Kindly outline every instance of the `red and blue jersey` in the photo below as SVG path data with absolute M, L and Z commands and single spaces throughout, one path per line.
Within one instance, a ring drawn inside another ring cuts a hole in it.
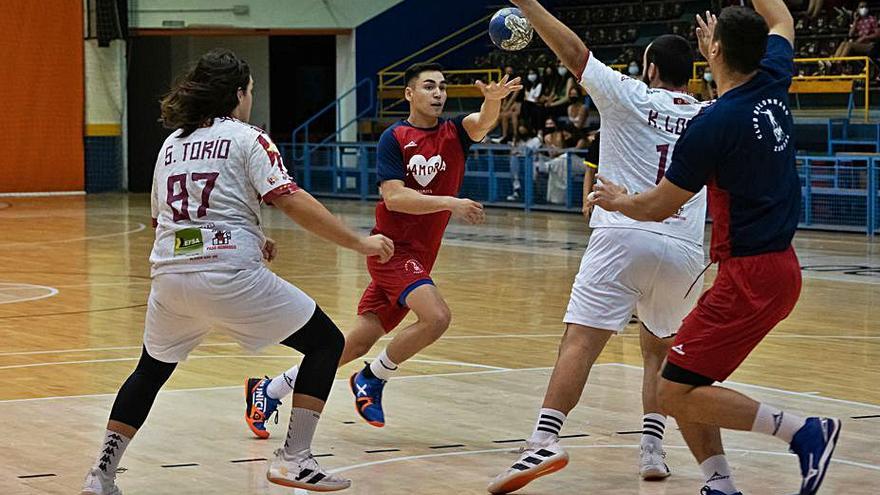
M 407 187 L 426 195 L 439 196 L 457 196 L 463 181 L 466 157 L 469 147 L 474 143 L 469 137 L 462 124 L 464 115 L 451 119 L 440 119 L 436 126 L 429 128 L 418 128 L 402 119 L 384 131 L 378 143 L 377 156 L 377 178 L 379 183 L 390 180 L 402 180 Z M 381 199 L 376 206 L 376 226 L 373 230 L 373 234 L 383 234 L 394 241 L 396 250 L 417 255 L 429 271 L 437 255 L 444 232 L 451 215 L 449 211 L 420 215 L 414 215 L 390 211 Z
M 777 34 L 768 37 L 767 50 L 756 75 L 748 82 L 727 92 L 693 119 L 677 143 L 666 178 L 677 186 L 696 193 L 705 185 L 709 196 L 709 210 L 713 219 L 711 257 L 715 261 L 787 250 L 796 230 L 800 213 L 801 186 L 796 168 L 793 136 L 794 124 L 789 105 L 788 92 L 794 72 L 793 49 L 789 41 Z

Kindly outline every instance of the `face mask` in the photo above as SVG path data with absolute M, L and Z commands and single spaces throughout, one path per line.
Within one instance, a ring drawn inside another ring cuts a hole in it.
M 564 67 L 559 67 L 558 66 L 557 71 L 560 76 L 565 76 L 567 73 L 568 72 L 566 68 Z
M 859 8 L 858 11 L 859 15 L 863 17 L 868 15 L 868 8 L 864 7 L 861 8 Z
M 529 81 L 533 83 L 537 81 L 538 79 L 538 75 L 536 74 L 530 74 L 527 76 Z
M 707 82 L 712 82 L 713 80 L 713 76 L 711 72 L 705 72 L 703 76 L 704 80 Z
M 639 74 L 639 67 L 636 65 L 630 65 L 628 69 L 628 72 L 630 76 L 635 76 Z

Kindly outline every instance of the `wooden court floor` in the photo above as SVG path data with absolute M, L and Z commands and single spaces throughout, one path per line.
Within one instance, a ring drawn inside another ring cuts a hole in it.
M 480 494 L 491 477 L 514 461 L 519 441 L 529 434 L 553 364 L 572 278 L 577 270 L 589 232 L 580 216 L 492 209 L 484 226 L 451 225 L 433 276 L 453 310 L 453 323 L 446 337 L 412 360 L 386 389 L 387 427 L 378 430 L 358 421 L 345 381 L 356 365 L 341 369 L 314 443 L 323 465 L 353 478 L 352 494 Z M 148 199 L 145 195 L 98 195 L 85 197 L 0 198 L 0 356 L 0 494 L 75 494 L 97 451 L 115 391 L 137 363 L 149 280 L 147 257 L 152 243 Z M 768 337 L 732 378 L 733 387 L 773 404 L 808 414 L 834 415 L 844 419 L 842 438 L 822 494 L 876 495 L 880 477 L 880 255 L 877 244 L 858 234 L 799 233 L 795 240 L 806 276 L 803 294 L 795 313 Z M 257 355 L 249 355 L 222 336 L 212 336 L 176 371 L 123 460 L 119 483 L 125 494 L 292 494 L 265 481 L 265 460 L 282 441 L 289 411 L 286 405 L 269 441 L 254 440 L 242 421 L 244 377 L 280 373 L 300 357 L 279 345 Z M 547 494 L 693 495 L 699 492 L 701 476 L 675 427 L 668 428 L 667 449 L 673 476 L 664 483 L 639 482 L 636 466 L 641 412 L 639 395 L 641 374 L 637 333 L 634 326 L 611 341 L 590 378 L 588 388 L 563 430 L 573 460 L 567 469 L 537 481 L 520 493 Z M 312 295 L 345 331 L 353 321 L 357 301 L 368 280 L 363 259 L 310 236 L 274 211 L 266 211 L 266 231 L 280 243 L 280 256 L 271 268 Z M 799 481 L 796 460 L 781 442 L 751 433 L 724 433 L 735 476 L 744 494 L 794 494 Z M 350 202 L 327 202 L 330 208 L 360 230 L 372 227 L 372 205 Z

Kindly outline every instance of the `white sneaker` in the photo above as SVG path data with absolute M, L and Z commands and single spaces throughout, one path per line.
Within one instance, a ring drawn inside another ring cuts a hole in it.
M 557 440 L 548 445 L 537 445 L 527 442 L 526 446 L 520 449 L 520 457 L 511 467 L 494 478 L 487 488 L 491 494 L 505 494 L 518 490 L 539 477 L 550 474 L 564 468 L 569 463 L 569 457 Z
M 670 476 L 671 472 L 665 462 L 666 453 L 660 449 L 656 449 L 651 446 L 646 446 L 642 445 L 640 449 L 640 474 L 643 480 L 661 480 Z
M 81 494 L 82 495 L 122 495 L 121 491 L 115 484 L 114 479 L 109 479 L 100 471 L 96 469 L 91 469 L 86 476 Z
M 267 474 L 267 478 L 270 482 L 284 486 L 318 492 L 326 492 L 342 490 L 351 487 L 351 481 L 324 471 L 310 453 L 306 456 L 301 458 L 288 458 L 283 449 L 275 450 L 275 458 L 271 461 Z

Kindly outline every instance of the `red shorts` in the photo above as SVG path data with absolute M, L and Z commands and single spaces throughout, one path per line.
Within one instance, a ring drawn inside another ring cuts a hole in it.
M 411 291 L 422 285 L 433 284 L 430 274 L 431 265 L 425 265 L 421 257 L 403 252 L 397 252 L 387 263 L 381 264 L 373 257 L 367 258 L 367 264 L 372 280 L 362 296 L 358 306 L 358 315 L 369 313 L 376 313 L 386 333 L 397 327 L 410 310 L 405 303 L 407 297 Z
M 778 323 L 789 315 L 795 306 L 801 290 L 801 272 L 799 262 L 792 247 L 784 251 L 731 259 L 720 262 L 718 275 L 710 289 L 703 294 L 694 310 L 684 319 L 668 355 L 668 363 L 674 366 L 665 368 L 663 376 L 673 381 L 697 385 L 701 378 L 722 382 L 729 377 L 761 341 Z

